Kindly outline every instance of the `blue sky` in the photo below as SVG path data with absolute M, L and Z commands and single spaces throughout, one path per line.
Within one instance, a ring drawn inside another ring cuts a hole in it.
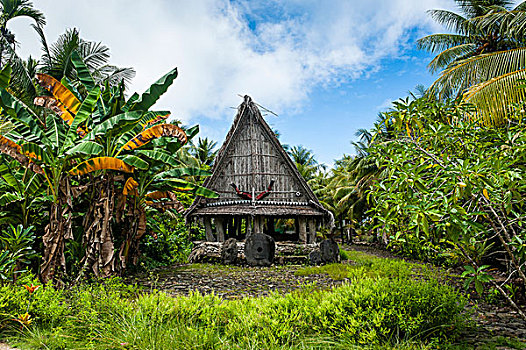
M 418 84 L 428 86 L 433 80 L 426 67 L 432 56 L 414 49 L 417 37 L 442 30 L 424 12 L 433 8 L 454 8 L 453 0 L 275 0 L 253 1 L 241 0 L 151 1 L 125 0 L 102 1 L 36 0 L 33 4 L 45 13 L 48 24 L 44 28 L 49 42 L 53 42 L 66 28 L 77 27 L 84 39 L 102 42 L 111 49 L 113 64 L 134 67 L 138 72 L 130 91 L 143 91 L 154 81 L 175 66 L 179 68 L 180 74 L 174 85 L 157 104 L 160 110 L 172 110 L 172 116 L 188 124 L 201 124 L 201 137 L 209 137 L 221 144 L 235 114 L 235 108 L 242 101 L 238 95 L 250 94 L 256 102 L 277 113 L 278 117 L 267 115 L 266 120 L 281 133 L 281 142 L 293 145 L 300 144 L 313 151 L 319 161 L 330 165 L 344 154 L 354 153 L 351 142 L 357 129 L 371 127 L 379 112 L 388 108 L 390 101 L 403 97 Z M 40 56 L 39 39 L 29 26 L 29 20 L 21 19 L 8 24 L 20 43 L 18 51 L 21 55 Z

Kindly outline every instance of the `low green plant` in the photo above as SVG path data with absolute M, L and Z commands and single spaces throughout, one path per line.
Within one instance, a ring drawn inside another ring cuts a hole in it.
M 0 283 L 4 283 L 8 281 L 12 282 L 16 280 L 17 275 L 24 271 L 23 266 L 30 263 L 30 259 L 36 255 L 36 253 L 32 247 L 35 240 L 34 228 L 32 226 L 25 228 L 21 225 L 16 226 L 10 225 L 8 230 L 4 231 L 0 234 Z
M 484 288 L 484 283 L 491 281 L 493 277 L 485 271 L 490 265 L 484 265 L 475 269 L 473 266 L 464 266 L 465 270 L 462 274 L 461 277 L 465 278 L 464 285 L 465 289 L 468 289 L 471 283 L 473 283 L 476 291 L 479 295 L 482 295 Z
M 419 275 L 423 274 L 429 278 L 436 278 L 435 271 L 422 264 L 409 263 L 400 259 L 382 259 L 366 253 L 357 251 L 349 251 L 341 250 L 339 254 L 345 254 L 347 262 L 344 264 L 331 264 L 320 266 L 300 268 L 295 275 L 302 276 L 320 274 L 328 274 L 332 279 L 341 280 L 347 278 L 358 278 L 362 277 L 373 278 L 408 278 L 413 275 Z
M 375 344 L 389 348 L 405 342 L 416 344 L 435 340 L 452 340 L 467 326 L 467 317 L 464 313 L 465 298 L 451 288 L 431 281 L 427 282 L 384 278 L 354 278 L 351 283 L 328 291 L 310 289 L 282 295 L 276 293 L 268 297 L 227 301 L 213 295 L 192 294 L 186 297 L 174 297 L 154 290 L 146 294 L 138 293 L 136 287 L 123 284 L 120 280 L 111 280 L 106 283 L 78 286 L 68 290 L 57 290 L 50 286 L 40 289 L 34 296 L 28 312 L 35 321 L 21 333 L 5 333 L 11 340 L 25 348 L 67 349 L 72 348 L 113 349 L 235 349 L 295 349 L 348 348 L 359 345 Z M 25 312 L 27 305 L 27 292 L 23 287 L 10 285 L 0 289 L 1 311 L 12 315 Z

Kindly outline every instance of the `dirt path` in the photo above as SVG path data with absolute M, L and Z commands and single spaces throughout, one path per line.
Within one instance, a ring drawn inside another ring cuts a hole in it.
M 196 264 L 192 265 L 182 265 L 164 268 L 155 270 L 148 275 L 141 275 L 131 279 L 130 282 L 139 284 L 144 287 L 160 289 L 173 295 L 187 295 L 194 290 L 204 294 L 213 293 L 226 299 L 237 299 L 247 297 L 255 297 L 264 296 L 274 292 L 284 293 L 303 288 L 309 288 L 313 286 L 318 289 L 327 289 L 331 287 L 340 285 L 346 281 L 336 281 L 325 275 L 296 276 L 295 272 L 302 266 L 297 265 L 275 266 L 263 268 L 209 265 L 205 264 Z

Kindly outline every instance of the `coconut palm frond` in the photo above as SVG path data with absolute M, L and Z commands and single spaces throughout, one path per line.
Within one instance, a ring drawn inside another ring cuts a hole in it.
M 459 58 L 476 51 L 477 45 L 470 43 L 468 44 L 463 44 L 452 47 L 441 52 L 429 63 L 428 67 L 431 73 L 434 73 L 441 69 L 446 67 Z
M 71 62 L 71 55 L 78 47 L 80 40 L 79 33 L 76 28 L 66 30 L 66 32 L 60 35 L 56 42 L 52 44 L 49 48 L 50 57 L 48 59 L 50 65 L 44 65 L 43 68 L 44 73 L 48 74 L 59 80 L 64 76 L 71 77 L 71 71 L 73 70 L 73 66 Z
M 435 52 L 448 49 L 459 45 L 468 44 L 473 44 L 471 39 L 467 36 L 455 34 L 433 34 L 420 38 L 417 42 L 417 48 L 430 52 Z
M 124 80 L 125 86 L 129 85 L 136 74 L 135 70 L 132 68 L 122 68 L 110 65 L 105 65 L 96 70 L 92 71 L 92 74 L 99 82 L 108 81 L 110 86 L 118 86 L 122 80 Z
M 471 25 L 467 22 L 466 18 L 458 14 L 451 11 L 445 10 L 429 10 L 428 13 L 434 20 L 443 25 L 448 29 L 462 34 L 469 34 Z
M 524 1 L 522 2 L 517 5 L 516 6 L 513 10 L 514 11 L 526 11 L 526 1 Z
M 467 91 L 463 97 L 463 101 L 467 103 L 471 103 L 478 107 L 476 114 L 470 114 L 469 117 L 479 119 L 483 124 L 494 126 L 501 125 L 506 121 L 510 111 L 509 106 L 514 103 L 522 101 L 526 101 L 526 90 L 518 87 L 520 80 L 526 79 L 526 68 L 506 74 L 502 75 L 480 84 L 474 86 Z
M 82 58 L 88 69 L 92 71 L 97 70 L 106 65 L 110 58 L 109 48 L 99 42 L 95 42 L 85 41 L 81 40 L 78 48 L 79 54 Z
M 33 28 L 37 33 L 40 39 L 42 47 L 43 54 L 41 58 L 40 59 L 40 63 L 44 66 L 52 66 L 51 55 L 45 34 L 42 26 L 31 24 Z
M 458 62 L 443 71 L 440 76 L 433 84 L 430 88 L 430 92 L 437 95 L 442 98 L 447 97 L 447 95 L 457 95 L 471 87 L 496 77 L 520 70 L 526 67 L 526 47 L 505 51 L 501 51 L 480 55 L 474 56 Z

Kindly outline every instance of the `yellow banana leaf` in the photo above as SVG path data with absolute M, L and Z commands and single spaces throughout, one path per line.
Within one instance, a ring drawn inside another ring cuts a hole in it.
M 8 139 L 1 135 L 0 136 L 0 144 L 1 146 L 6 148 L 10 148 L 19 153 L 21 152 L 21 146 L 14 142 Z
M 87 173 L 99 170 L 113 170 L 131 173 L 134 171 L 134 167 L 131 166 L 125 163 L 121 160 L 113 157 L 95 157 L 87 160 L 81 163 L 74 168 L 69 171 L 69 174 L 74 175 L 83 175 Z
M 147 201 L 144 203 L 155 208 L 164 209 L 175 209 L 179 213 L 185 210 L 184 206 L 178 201 L 177 197 L 173 192 L 167 191 L 156 191 L 149 193 L 145 196 L 153 201 Z M 164 198 L 170 199 L 167 201 L 155 202 L 152 200 L 158 200 Z
M 166 198 L 170 198 L 169 193 L 171 193 L 172 192 L 164 191 L 155 191 L 147 194 L 146 193 L 146 197 L 150 199 L 155 200 Z
M 70 113 L 66 107 L 56 99 L 50 96 L 39 96 L 34 99 L 34 103 L 35 105 L 47 108 L 51 110 L 58 116 L 64 120 L 68 125 L 72 124 L 74 118 L 74 114 Z
M 16 143 L 8 139 L 1 135 L 0 136 L 0 152 L 8 155 L 16 160 L 21 164 L 28 167 L 31 170 L 36 173 L 43 174 L 43 169 L 38 165 L 32 162 L 28 156 L 32 156 L 30 154 L 24 155 L 22 152 L 22 147 Z
M 148 143 L 152 140 L 156 138 L 163 137 L 175 137 L 183 144 L 187 142 L 187 136 L 183 130 L 177 126 L 172 124 L 160 124 L 145 130 L 137 135 L 129 141 L 123 146 L 122 146 L 121 150 L 132 150 L 142 146 Z
M 75 95 L 56 79 L 46 74 L 36 73 L 36 78 L 39 84 L 44 88 L 50 92 L 60 103 L 64 105 L 66 109 L 74 115 L 75 115 L 80 107 L 81 103 L 75 96 Z
M 34 99 L 34 103 L 35 105 L 47 108 L 51 110 L 58 116 L 65 121 L 68 125 L 72 125 L 75 115 L 76 114 L 71 113 L 64 105 L 54 98 L 50 96 L 39 96 Z M 80 137 L 84 137 L 88 131 L 85 126 L 79 126 L 77 129 L 77 133 Z
M 123 193 L 124 196 L 126 196 L 130 193 L 135 194 L 137 193 L 136 188 L 137 188 L 139 184 L 131 177 L 129 177 L 124 186 Z
M 145 129 L 163 120 L 166 120 L 170 115 L 170 113 L 163 115 L 159 115 L 157 116 L 153 119 L 148 121 L 143 124 L 143 129 Z

